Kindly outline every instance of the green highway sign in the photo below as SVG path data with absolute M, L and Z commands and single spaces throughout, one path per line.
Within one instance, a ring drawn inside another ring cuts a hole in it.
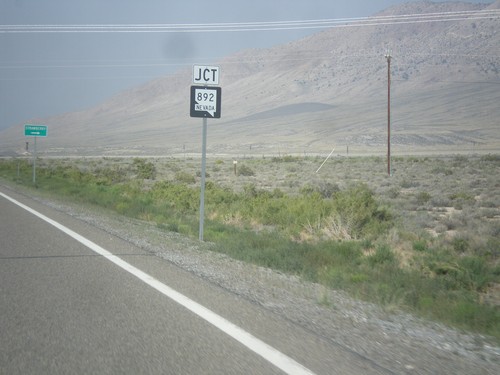
M 47 126 L 43 125 L 38 125 L 26 124 L 25 127 L 25 136 L 45 137 L 47 136 Z

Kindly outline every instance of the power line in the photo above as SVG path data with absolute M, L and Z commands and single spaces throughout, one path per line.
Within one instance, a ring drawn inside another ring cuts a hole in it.
M 182 61 L 179 59 L 173 59 L 177 62 L 155 62 L 119 63 L 91 63 L 87 64 L 83 63 L 72 64 L 63 62 L 59 63 L 45 64 L 33 64 L 29 62 L 31 61 L 10 63 L 10 65 L 0 65 L 0 70 L 47 69 L 101 69 L 124 68 L 154 68 L 192 66 L 191 58 L 187 58 Z M 472 65 L 464 63 L 461 59 L 470 59 L 485 58 L 496 59 L 500 58 L 498 55 L 480 54 L 427 53 L 409 53 L 405 52 L 398 55 L 396 67 L 412 67 L 416 64 L 407 61 L 408 58 L 416 57 L 425 57 L 429 58 L 440 57 L 445 57 L 450 59 L 446 62 L 451 64 L 456 67 L 466 67 Z M 288 53 L 275 55 L 271 58 L 258 58 L 253 63 L 292 62 L 296 62 L 327 59 L 331 60 L 333 55 L 323 53 L 319 54 L 314 50 L 302 50 L 295 56 Z M 375 51 L 365 52 L 361 51 L 357 53 L 344 54 L 333 58 L 339 60 L 357 59 L 361 58 L 366 59 L 379 59 L 381 54 Z M 230 65 L 239 64 L 243 62 L 252 63 L 252 59 L 236 57 L 225 58 L 224 65 Z M 430 62 L 419 62 L 418 67 L 425 66 L 436 65 Z M 454 63 L 453 58 L 458 58 L 459 63 Z M 205 58 L 197 58 L 197 60 L 210 60 Z
M 0 25 L 0 33 L 156 33 L 170 33 L 231 32 L 272 31 L 328 28 L 341 27 L 361 27 L 419 23 L 442 22 L 488 19 L 500 19 L 500 10 L 492 9 L 490 10 L 447 12 L 380 16 L 347 18 L 308 20 L 282 21 L 255 22 L 209 23 L 183 24 L 98 24 L 66 25 L 62 24 L 44 25 Z

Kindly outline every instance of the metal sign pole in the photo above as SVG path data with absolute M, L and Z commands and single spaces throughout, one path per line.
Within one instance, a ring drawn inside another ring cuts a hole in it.
M 203 119 L 203 129 L 202 152 L 202 157 L 201 180 L 200 204 L 200 213 L 199 234 L 199 240 L 203 242 L 204 226 L 204 204 L 205 188 L 206 166 L 207 128 L 207 119 L 205 116 Z
M 388 85 L 387 114 L 387 165 L 388 175 L 390 176 L 392 175 L 391 170 L 391 133 L 390 135 L 391 129 L 391 110 L 390 106 L 391 102 L 391 61 L 392 57 L 389 51 L 388 51 L 385 57 L 386 57 L 388 65 L 388 77 L 387 81 Z
M 36 168 L 37 150 L 37 138 L 35 135 L 34 140 L 34 151 L 33 168 L 33 184 L 37 183 L 36 182 Z

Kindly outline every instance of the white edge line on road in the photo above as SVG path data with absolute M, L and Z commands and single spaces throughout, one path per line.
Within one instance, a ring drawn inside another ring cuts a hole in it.
M 291 358 L 257 338 L 245 330 L 184 295 L 164 284 L 148 274 L 135 267 L 98 245 L 70 229 L 14 199 L 0 192 L 1 196 L 55 227 L 84 245 L 96 253 L 106 258 L 128 272 L 163 294 L 208 322 L 236 340 L 280 369 L 288 374 L 306 374 L 313 375 L 313 372 Z

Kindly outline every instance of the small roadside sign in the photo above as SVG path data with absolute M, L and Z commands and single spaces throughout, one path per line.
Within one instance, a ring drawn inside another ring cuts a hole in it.
M 34 140 L 33 166 L 33 182 L 35 185 L 36 181 L 36 171 L 37 149 L 37 137 L 46 137 L 47 135 L 47 126 L 43 125 L 25 124 L 25 126 L 24 130 L 25 136 L 30 136 L 35 137 Z
M 218 85 L 219 83 L 220 68 L 217 66 L 193 65 L 193 83 L 197 85 Z
M 25 136 L 44 137 L 48 136 L 47 135 L 47 126 L 43 125 L 38 125 L 26 124 L 25 127 Z
M 221 118 L 221 87 L 215 87 L 191 86 L 191 92 L 190 113 L 191 117 L 214 118 Z

